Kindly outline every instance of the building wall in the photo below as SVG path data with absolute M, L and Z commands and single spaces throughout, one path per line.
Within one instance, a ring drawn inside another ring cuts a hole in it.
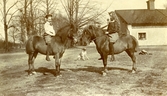
M 128 29 L 130 32 L 130 34 L 134 36 L 138 41 L 140 46 L 141 45 L 167 45 L 167 26 L 134 26 L 128 25 Z M 142 34 L 143 37 L 145 33 L 145 38 L 143 39 L 139 39 Z

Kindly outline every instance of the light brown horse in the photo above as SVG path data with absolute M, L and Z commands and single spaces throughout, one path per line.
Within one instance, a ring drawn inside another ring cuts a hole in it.
M 106 74 L 107 70 L 107 61 L 108 55 L 111 55 L 111 53 L 109 49 L 109 36 L 107 36 L 103 30 L 92 25 L 90 25 L 83 30 L 82 38 L 81 38 L 83 43 L 89 44 L 92 40 L 96 44 L 96 48 L 98 52 L 102 58 L 104 67 L 103 75 Z M 137 68 L 136 67 L 136 58 L 134 54 L 134 52 L 136 52 L 138 48 L 138 41 L 135 39 L 136 38 L 130 35 L 123 35 L 121 36 L 120 36 L 118 40 L 115 42 L 113 46 L 114 46 L 114 53 L 117 54 L 118 54 L 124 51 L 129 55 L 133 62 L 132 69 L 133 74 L 135 72 Z
M 56 36 L 52 37 L 51 44 L 51 46 L 50 55 L 54 56 L 55 60 L 55 66 L 56 68 L 54 74 L 56 76 L 60 74 L 60 69 L 61 59 L 66 48 L 68 48 L 68 45 L 73 42 L 75 42 L 75 41 L 72 36 L 73 36 L 72 31 L 73 31 L 71 27 L 72 26 L 66 26 L 64 27 L 57 31 L 57 32 Z M 29 38 L 26 44 L 26 52 L 28 55 L 28 63 L 29 67 L 28 72 L 29 75 L 35 73 L 34 65 L 34 61 L 37 56 L 38 52 L 39 53 L 46 55 L 46 49 L 47 47 L 45 42 L 43 38 L 44 37 L 37 36 L 33 36 Z

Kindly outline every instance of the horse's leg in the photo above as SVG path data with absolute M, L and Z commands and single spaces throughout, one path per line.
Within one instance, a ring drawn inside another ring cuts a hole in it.
M 111 61 L 115 61 L 114 52 L 114 48 L 113 44 L 115 44 L 113 42 L 109 42 L 109 49 L 111 53 Z
M 29 68 L 28 71 L 28 75 L 31 75 L 32 71 L 32 70 L 31 66 L 33 57 L 33 53 L 29 54 L 27 55 L 29 55 L 28 60 L 28 64 Z
M 103 58 L 103 57 L 100 53 L 100 58 L 97 60 L 102 60 Z
M 33 55 L 31 66 L 32 66 L 32 74 L 36 74 L 34 66 L 34 62 L 37 56 L 38 52 L 34 52 Z
M 28 75 L 30 75 L 35 74 L 34 63 L 34 61 L 38 53 L 39 52 L 31 52 L 33 53 L 29 54 L 28 63 L 29 67 L 28 71 Z
M 97 46 L 96 47 L 96 48 L 99 54 L 100 54 L 100 58 L 97 60 L 102 60 L 103 58 L 102 52 L 99 50 Z
M 55 76 L 60 74 L 60 63 L 59 54 L 57 54 L 59 53 L 55 54 L 55 63 L 56 71 L 55 69 L 56 73 L 54 74 Z
M 103 54 L 103 59 L 104 71 L 102 73 L 103 76 L 105 76 L 108 70 L 107 69 L 107 61 L 108 55 L 107 54 Z
M 134 54 L 134 51 L 130 50 L 126 50 L 126 52 L 131 58 L 133 63 L 132 68 L 132 73 L 135 73 L 137 68 L 136 65 L 136 58 Z

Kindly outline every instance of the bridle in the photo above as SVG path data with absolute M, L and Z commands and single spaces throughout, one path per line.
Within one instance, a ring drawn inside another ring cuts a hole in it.
M 105 36 L 107 34 L 104 34 L 100 36 L 96 36 L 96 34 L 93 34 L 94 35 L 94 39 L 91 39 L 90 42 L 94 41 L 99 38 Z M 91 32 L 88 32 L 91 36 L 92 34 Z

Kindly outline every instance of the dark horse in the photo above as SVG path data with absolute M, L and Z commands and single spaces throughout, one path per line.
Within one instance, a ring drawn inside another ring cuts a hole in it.
M 71 26 L 66 26 L 58 30 L 56 36 L 52 37 L 51 44 L 50 56 L 51 55 L 53 55 L 55 59 L 55 65 L 56 69 L 54 73 L 55 76 L 60 74 L 60 69 L 61 59 L 65 50 L 71 42 L 75 41 L 72 37 L 72 30 Z M 34 61 L 37 56 L 38 52 L 39 53 L 46 55 L 46 49 L 47 47 L 45 42 L 43 38 L 44 37 L 37 36 L 33 36 L 29 38 L 26 44 L 26 53 L 27 53 L 29 57 L 28 58 L 28 63 L 29 67 L 28 72 L 29 75 L 35 73 L 34 65 Z
M 107 70 L 107 62 L 108 54 L 109 56 L 111 52 L 109 50 L 109 36 L 106 35 L 104 31 L 100 28 L 98 28 L 92 25 L 90 25 L 83 30 L 82 38 L 82 42 L 87 44 L 91 42 L 92 40 L 96 44 L 96 48 L 98 52 L 102 58 L 104 67 L 103 75 L 106 74 Z M 117 54 L 118 54 L 124 51 L 130 56 L 133 62 L 132 70 L 133 74 L 135 72 L 137 68 L 136 67 L 136 58 L 134 54 L 134 52 L 136 52 L 138 48 L 138 43 L 134 36 L 128 35 L 123 35 L 118 37 L 120 38 L 115 42 L 113 46 L 114 46 L 114 53 Z

